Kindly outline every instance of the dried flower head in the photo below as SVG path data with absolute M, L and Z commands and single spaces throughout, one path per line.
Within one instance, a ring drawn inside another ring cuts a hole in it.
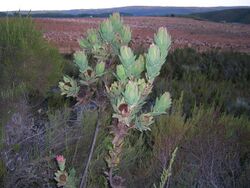
M 58 187 L 65 186 L 67 184 L 68 178 L 68 173 L 64 171 L 60 171 L 58 170 L 55 174 L 55 178 L 53 178 L 57 181 L 57 185 Z
M 123 103 L 121 104 L 120 104 L 118 108 L 122 116 L 125 117 L 129 115 L 129 111 L 128 104 Z

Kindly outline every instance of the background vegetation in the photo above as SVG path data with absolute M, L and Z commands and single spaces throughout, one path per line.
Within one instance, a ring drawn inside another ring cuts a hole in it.
M 69 18 L 90 17 L 108 17 L 114 12 L 119 12 L 123 16 L 156 16 L 185 17 L 197 19 L 201 20 L 205 20 L 219 22 L 237 23 L 250 24 L 250 8 L 248 7 L 188 7 L 149 7 L 134 6 L 130 7 L 125 7 L 105 9 L 95 9 L 77 10 L 47 11 L 36 11 L 32 12 L 26 11 L 20 11 L 23 16 L 31 15 L 30 16 L 38 18 Z M 0 12 L 0 17 L 15 16 L 19 13 L 13 12 Z
M 250 9 L 248 8 L 238 8 L 238 9 L 220 10 L 216 11 L 212 11 L 201 13 L 197 13 L 191 14 L 187 17 L 189 17 L 197 19 L 209 20 L 210 21 L 220 22 L 237 23 L 250 24 Z
M 178 149 L 173 166 L 173 173 L 166 186 L 171 187 L 247 187 L 250 182 L 250 144 L 249 140 L 250 134 L 250 90 L 249 86 L 250 76 L 250 55 L 234 52 L 219 52 L 215 51 L 199 53 L 191 49 L 177 49 L 169 55 L 167 64 L 163 67 L 160 77 L 156 80 L 155 88 L 152 97 L 159 96 L 164 91 L 170 91 L 173 98 L 173 105 L 167 116 L 160 116 L 152 127 L 152 131 L 144 133 L 135 132 L 126 139 L 119 174 L 126 179 L 127 187 L 152 187 L 154 183 L 158 186 L 163 168 L 167 167 L 173 151 L 178 145 Z M 48 89 L 52 86 L 56 86 L 59 77 L 61 77 L 63 60 L 56 50 L 48 45 L 42 38 L 42 34 L 36 31 L 32 22 L 29 18 L 12 18 L 1 20 L 0 33 L 1 57 L 0 61 L 1 105 L 1 117 L 2 129 L 5 133 L 0 153 L 0 187 L 55 187 L 54 174 L 57 168 L 54 158 L 56 154 L 62 154 L 67 158 L 66 168 L 75 167 L 79 181 L 87 159 L 97 119 L 97 107 L 92 103 L 79 106 L 72 106 L 73 102 L 59 96 L 56 89 L 48 94 Z M 109 126 L 112 120 L 112 109 L 109 104 L 100 117 L 101 126 L 87 178 L 87 187 L 108 187 L 103 171 L 106 167 L 104 157 L 109 146 Z M 70 65 L 67 69 L 71 76 L 78 75 Z M 8 117 L 4 115 L 9 104 L 11 106 Z M 39 103 L 33 96 L 35 92 L 39 96 Z M 152 104 L 151 97 L 148 104 Z M 134 49 L 140 51 L 144 49 Z
M 34 106 L 43 100 L 52 86 L 54 86 L 62 75 L 64 60 L 58 52 L 57 49 L 48 44 L 43 38 L 42 33 L 36 30 L 34 25 L 31 19 L 27 17 L 25 18 L 18 17 L 8 18 L 9 17 L 0 19 L 0 86 L 1 84 L 0 96 L 0 148 L 4 147 L 3 143 L 7 141 L 4 137 L 4 132 L 6 132 L 8 128 L 6 126 L 11 116 L 22 109 L 20 104 L 30 104 L 30 106 Z

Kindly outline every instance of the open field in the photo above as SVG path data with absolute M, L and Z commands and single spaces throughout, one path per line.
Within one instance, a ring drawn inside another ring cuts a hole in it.
M 185 18 L 155 17 L 125 17 L 124 19 L 126 24 L 129 24 L 132 29 L 133 39 L 133 45 L 146 45 L 152 43 L 153 34 L 157 29 L 158 27 L 163 26 L 167 27 L 172 37 L 173 42 L 172 49 L 186 47 L 191 47 L 201 51 L 216 48 L 227 51 L 232 50 L 243 52 L 250 53 L 250 25 L 240 24 L 218 23 L 205 21 L 201 21 Z M 98 27 L 99 24 L 104 18 L 89 18 L 69 19 L 47 19 L 35 19 L 38 28 L 42 30 L 46 39 L 59 47 L 61 53 L 65 54 L 69 54 L 78 49 L 79 49 L 77 41 L 80 37 L 83 37 L 88 29 L 94 27 Z

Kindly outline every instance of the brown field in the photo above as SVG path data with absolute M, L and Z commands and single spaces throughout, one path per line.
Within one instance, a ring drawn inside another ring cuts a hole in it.
M 171 49 L 187 47 L 191 47 L 201 51 L 217 48 L 218 49 L 226 51 L 231 50 L 242 52 L 250 53 L 250 25 L 240 24 L 218 23 L 205 21 L 201 21 L 185 18 L 154 17 L 125 17 L 124 20 L 126 24 L 131 26 L 133 38 L 132 45 L 148 45 L 152 42 L 153 34 L 156 32 L 157 28 L 163 26 L 167 28 L 172 37 L 173 44 Z M 94 27 L 98 27 L 99 23 L 104 19 L 100 18 L 59 19 L 58 19 L 44 19 L 35 19 L 38 28 L 42 30 L 46 39 L 57 46 L 62 54 L 69 54 L 79 49 L 77 40 L 86 34 L 87 29 Z

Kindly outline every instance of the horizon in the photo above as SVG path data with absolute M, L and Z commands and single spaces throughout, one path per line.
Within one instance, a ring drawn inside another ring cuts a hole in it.
M 182 8 L 189 7 L 197 8 L 222 7 L 250 7 L 250 0 L 244 0 L 238 1 L 240 0 L 220 1 L 212 0 L 208 2 L 201 2 L 198 0 L 191 0 L 187 2 L 184 2 L 180 0 L 169 0 L 167 3 L 162 0 L 155 0 L 154 2 L 150 2 L 145 0 L 138 0 L 136 4 L 134 1 L 130 0 L 119 2 L 116 0 L 108 0 L 104 2 L 101 2 L 97 0 L 92 0 L 90 3 L 89 1 L 85 2 L 82 0 L 75 0 L 69 1 L 65 0 L 61 0 L 60 3 L 53 1 L 45 0 L 42 2 L 37 2 L 26 0 L 24 0 L 21 2 L 17 0 L 10 0 L 3 3 L 0 8 L 0 11 L 8 12 L 9 11 L 56 11 L 65 10 L 77 10 L 100 9 L 108 9 L 126 7 L 134 7 L 138 6 L 147 7 L 184 7 Z
M 226 7 L 232 7 L 246 8 L 250 8 L 250 4 L 249 6 L 207 6 L 209 7 L 201 6 L 149 6 L 139 5 L 135 5 L 133 6 L 124 6 L 116 7 L 100 8 L 85 8 L 87 9 L 81 8 L 65 9 L 49 9 L 33 10 L 26 9 L 20 10 L 22 9 L 16 10 L 10 10 L 8 11 L 0 10 L 0 12 L 13 12 L 18 11 L 25 12 L 29 11 L 33 12 L 46 11 L 63 11 L 80 10 L 100 10 L 121 8 L 134 7 L 158 7 L 167 8 L 165 7 L 174 8 L 209 8 Z

